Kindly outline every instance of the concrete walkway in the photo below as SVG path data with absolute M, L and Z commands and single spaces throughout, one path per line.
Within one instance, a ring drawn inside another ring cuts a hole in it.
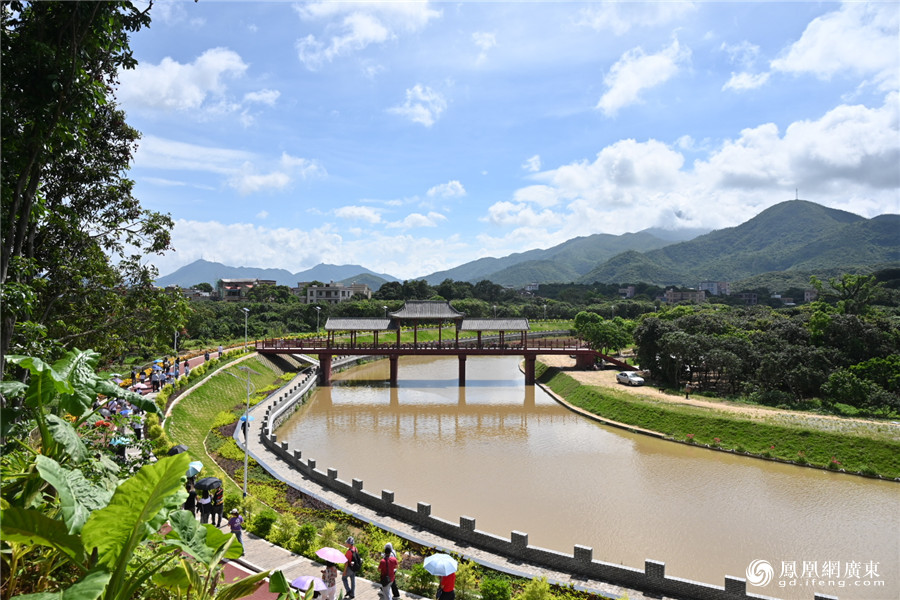
M 291 468 L 262 444 L 259 427 L 260 420 L 258 416 L 250 432 L 249 453 L 260 465 L 274 477 L 312 497 L 341 511 L 421 545 L 461 556 L 489 568 L 528 579 L 542 576 L 552 583 L 614 598 L 626 595 L 631 600 L 644 600 L 650 597 L 638 591 L 529 564 L 460 544 L 372 510 L 317 484 Z M 287 569 L 285 573 L 289 580 L 300 575 L 313 575 L 320 576 L 321 566 L 277 547 L 264 540 L 255 540 L 245 534 L 247 549 L 245 556 L 247 562 L 264 569 L 275 568 Z M 377 584 L 358 580 L 356 597 L 365 600 L 376 600 Z M 277 399 L 274 393 L 270 398 L 254 406 L 251 411 L 259 415 Z M 237 435 L 238 444 L 243 448 L 243 436 Z M 367 594 L 371 587 L 372 595 Z M 326 464 L 318 468 L 327 468 Z

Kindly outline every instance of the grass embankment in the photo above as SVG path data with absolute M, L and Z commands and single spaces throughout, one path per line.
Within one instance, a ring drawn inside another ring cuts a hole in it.
M 539 364 L 536 373 L 539 381 L 572 404 L 602 417 L 629 425 L 662 433 L 673 440 L 717 447 L 758 456 L 865 475 L 878 475 L 889 479 L 900 478 L 900 441 L 887 439 L 880 435 L 863 435 L 856 426 L 853 434 L 780 424 L 723 412 L 711 413 L 707 410 L 681 405 L 670 405 L 638 398 L 628 393 L 582 384 L 562 371 Z
M 205 440 L 212 429 L 236 422 L 243 413 L 247 395 L 247 371 L 240 370 L 240 366 L 248 366 L 257 373 L 250 372 L 251 405 L 255 405 L 269 392 L 283 385 L 281 374 L 264 362 L 254 359 L 249 359 L 214 375 L 200 385 L 191 388 L 189 396 L 175 406 L 165 425 L 166 433 L 173 444 L 185 444 L 191 457 L 204 463 L 204 468 L 199 477 L 214 476 L 222 478 L 226 493 L 241 493 L 235 483 L 226 476 L 207 452 Z M 219 454 L 243 460 L 243 452 L 231 438 L 216 449 Z

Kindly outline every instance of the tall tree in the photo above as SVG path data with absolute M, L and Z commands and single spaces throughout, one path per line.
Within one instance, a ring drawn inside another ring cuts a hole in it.
M 172 218 L 143 209 L 132 193 L 133 182 L 125 176 L 140 134 L 125 123 L 125 115 L 117 106 L 113 94 L 119 71 L 136 65 L 129 44 L 129 35 L 150 24 L 149 5 L 143 11 L 129 2 L 80 2 L 4 2 L 0 11 L 2 22 L 2 246 L 0 250 L 0 282 L 4 307 L 0 351 L 0 378 L 9 352 L 48 355 L 70 347 L 92 347 L 109 356 L 126 350 L 130 339 L 167 339 L 188 311 L 179 295 L 168 295 L 152 287 L 155 269 L 142 264 L 141 256 L 169 249 Z

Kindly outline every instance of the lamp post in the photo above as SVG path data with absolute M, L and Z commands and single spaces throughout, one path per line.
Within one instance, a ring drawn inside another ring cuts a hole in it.
M 496 311 L 497 307 L 495 303 L 493 306 L 493 317 L 496 318 Z
M 384 315 L 386 319 L 387 317 L 387 312 L 388 308 L 385 304 L 383 307 L 384 311 Z
M 243 306 L 242 310 L 245 315 L 245 332 L 244 349 L 244 353 L 246 353 L 247 349 L 248 327 L 248 321 L 249 309 Z
M 315 309 L 317 313 L 317 321 L 316 334 L 318 337 L 319 331 L 319 319 L 321 308 L 322 307 L 316 306 Z
M 241 420 L 242 422 L 242 429 L 245 435 L 244 446 L 244 454 L 245 452 L 244 466 L 243 496 L 247 497 L 248 477 L 249 449 L 249 438 L 250 416 L 249 412 L 250 406 L 250 388 L 252 384 L 250 373 L 260 374 L 247 366 L 242 366 L 238 369 L 245 371 L 247 375 L 246 380 L 246 404 L 245 413 Z M 221 371 L 232 376 L 239 380 L 242 379 L 230 371 Z
M 175 359 L 177 360 L 178 355 L 177 346 L 178 337 L 179 335 L 177 329 L 174 332 L 174 351 Z

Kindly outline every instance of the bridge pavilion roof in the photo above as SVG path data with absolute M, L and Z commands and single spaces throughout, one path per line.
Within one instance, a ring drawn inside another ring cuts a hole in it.
M 391 317 L 400 319 L 457 320 L 461 319 L 466 315 L 453 309 L 449 302 L 445 301 L 407 301 L 401 309 L 397 311 L 389 313 Z
M 379 317 L 328 317 L 324 327 L 326 331 L 380 331 L 397 330 L 399 327 L 398 323 L 392 319 Z
M 527 331 L 530 329 L 528 320 L 524 318 L 468 318 L 463 320 L 460 326 L 460 331 Z

